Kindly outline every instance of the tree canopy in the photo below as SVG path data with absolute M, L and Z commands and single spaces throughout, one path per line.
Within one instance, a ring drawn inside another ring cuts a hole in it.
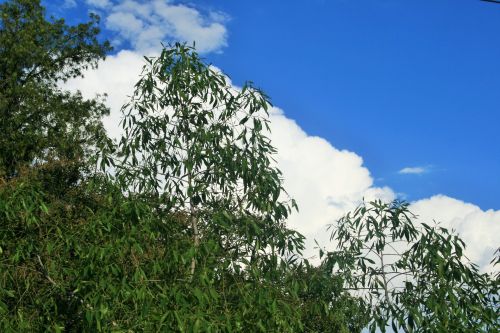
M 303 246 L 303 236 L 285 227 L 285 219 L 290 211 L 289 203 L 280 201 L 283 190 L 280 172 L 273 166 L 272 157 L 275 151 L 263 131 L 267 124 L 268 97 L 250 85 L 238 92 L 231 88 L 222 74 L 215 71 L 198 57 L 194 49 L 181 44 L 166 48 L 159 58 L 148 59 L 132 100 L 124 109 L 124 137 L 115 148 L 102 130 L 101 117 L 108 112 L 101 99 L 85 100 L 80 95 L 62 91 L 56 83 L 69 77 L 81 75 L 84 68 L 96 65 L 109 49 L 108 44 L 97 40 L 97 17 L 92 16 L 89 23 L 72 27 L 59 20 L 46 20 L 38 0 L 5 1 L 1 6 L 2 77 L 9 77 L 2 88 L 2 150 L 0 184 L 0 331 L 5 332 L 59 331 L 76 332 L 86 331 L 278 332 L 323 331 L 317 327 L 329 327 L 332 332 L 346 332 L 353 328 L 361 329 L 363 321 L 353 323 L 350 319 L 361 311 L 363 305 L 343 291 L 336 278 L 297 259 Z M 99 171 L 97 155 L 102 168 L 114 164 L 117 177 Z M 20 55 L 31 47 L 35 50 L 25 59 Z M 323 319 L 323 326 L 316 324 L 318 317 Z M 21 43 L 13 43 L 17 34 Z
M 1 134 L 0 139 L 0 174 L 8 178 L 18 174 L 21 168 L 49 159 L 83 161 L 92 146 L 106 137 L 100 121 L 109 111 L 100 99 L 86 100 L 79 94 L 72 94 L 61 90 L 57 84 L 70 78 L 81 76 L 83 70 L 96 66 L 99 60 L 104 58 L 110 47 L 108 42 L 99 42 L 97 38 L 99 17 L 92 14 L 89 22 L 75 26 L 68 26 L 63 19 L 45 19 L 45 11 L 38 1 L 26 0 L 17 0 L 0 3 L 0 130 Z

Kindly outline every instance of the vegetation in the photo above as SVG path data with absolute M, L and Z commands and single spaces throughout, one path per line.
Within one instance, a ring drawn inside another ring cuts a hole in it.
M 18 175 L 21 167 L 27 167 L 53 159 L 65 160 L 75 163 L 80 163 L 90 156 L 90 149 L 105 136 L 100 119 L 109 112 L 100 100 L 84 100 L 81 95 L 62 91 L 57 87 L 57 83 L 81 75 L 83 69 L 96 66 L 110 48 L 108 43 L 99 43 L 97 37 L 99 30 L 97 26 L 99 19 L 93 15 L 88 23 L 75 26 L 67 26 L 63 19 L 46 21 L 44 10 L 39 1 L 17 0 L 0 3 L 0 133 L 0 175 L 8 179 Z
M 415 217 L 408 209 L 408 203 L 400 202 L 386 203 L 375 201 L 361 206 L 338 221 L 333 227 L 332 237 L 337 243 L 337 251 L 326 253 L 325 264 L 333 268 L 342 276 L 346 289 L 357 291 L 371 309 L 370 329 L 374 333 L 377 328 L 384 330 L 388 323 L 396 332 L 401 329 L 406 332 L 498 332 L 499 287 L 498 279 L 494 280 L 491 275 L 479 273 L 477 266 L 467 260 L 463 252 L 465 244 L 458 236 L 444 228 L 423 223 L 418 226 L 414 223 Z
M 60 89 L 58 83 L 97 65 L 110 49 L 108 43 L 98 41 L 97 15 L 84 25 L 67 26 L 63 20 L 47 19 L 38 0 L 10 0 L 0 4 L 0 332 L 359 332 L 365 327 L 384 329 L 389 322 L 409 332 L 498 330 L 498 282 L 491 276 L 479 274 L 474 266 L 463 264 L 463 243 L 448 231 L 429 227 L 416 229 L 405 204 L 372 203 L 343 218 L 334 233 L 339 243 L 339 251 L 323 253 L 324 259 L 318 267 L 301 257 L 304 236 L 286 227 L 286 219 L 296 206 L 283 189 L 281 174 L 274 164 L 275 149 L 267 137 L 269 97 L 248 83 L 240 91 L 231 87 L 225 76 L 204 63 L 192 48 L 179 44 L 166 47 L 158 58 L 148 58 L 130 102 L 124 106 L 123 138 L 116 146 L 106 135 L 100 119 L 109 112 L 99 96 L 90 100 Z M 384 262 L 380 272 L 370 258 L 360 255 L 366 247 L 378 256 L 385 254 L 385 245 L 402 238 L 413 246 L 390 264 L 390 269 L 409 273 L 403 292 L 390 289 Z M 350 289 L 371 288 L 375 296 L 366 299 Z M 356 238 L 352 230 L 366 231 L 365 239 Z

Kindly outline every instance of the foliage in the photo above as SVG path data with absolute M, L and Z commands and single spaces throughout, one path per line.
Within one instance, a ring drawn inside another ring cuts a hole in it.
M 219 272 L 213 277 L 213 283 L 226 286 L 241 285 L 250 292 L 233 299 L 240 304 L 260 304 L 251 321 L 235 320 L 244 323 L 236 330 L 289 332 L 302 331 L 304 323 L 313 318 L 299 315 L 306 309 L 302 301 L 310 285 L 296 280 L 295 272 L 301 272 L 301 277 L 311 275 L 311 270 L 295 265 L 296 255 L 303 249 L 303 236 L 286 228 L 283 222 L 290 212 L 290 206 L 280 201 L 283 190 L 280 171 L 273 166 L 272 156 L 275 152 L 264 132 L 269 130 L 267 115 L 268 99 L 262 92 L 248 84 L 238 91 L 231 86 L 224 75 L 204 63 L 192 48 L 182 44 L 176 44 L 163 50 L 159 58 L 145 58 L 147 62 L 130 103 L 124 106 L 125 117 L 122 123 L 126 133 L 120 142 L 119 156 L 123 159 L 117 163 L 104 155 L 102 159 L 116 165 L 118 178 L 123 188 L 132 194 L 140 192 L 152 193 L 159 196 L 165 210 L 186 220 L 185 230 L 192 239 L 193 256 L 191 260 L 188 285 L 208 268 L 208 272 Z M 318 315 L 331 316 L 325 323 L 334 324 L 331 329 L 348 327 L 347 321 L 340 306 L 336 309 L 332 308 L 333 287 L 328 297 L 315 300 L 322 310 Z M 215 261 L 207 260 L 203 247 L 217 245 L 209 251 L 213 255 L 219 250 L 223 252 Z M 239 306 L 223 315 L 226 323 L 234 322 L 226 319 L 238 313 Z M 281 312 L 276 309 L 286 310 L 286 316 L 281 315 L 275 320 L 269 320 Z M 337 283 L 337 294 L 343 293 Z M 218 330 L 228 329 L 224 323 Z M 226 292 L 218 292 L 226 299 Z M 253 313 L 246 308 L 243 313 Z M 280 300 L 285 295 L 286 302 Z M 338 317 L 331 315 L 338 312 Z
M 85 101 L 80 94 L 71 94 L 58 88 L 58 82 L 82 75 L 82 70 L 97 65 L 98 60 L 103 59 L 110 48 L 108 42 L 100 43 L 97 39 L 99 18 L 92 14 L 89 22 L 75 26 L 69 26 L 61 19 L 45 20 L 44 11 L 38 0 L 12 0 L 0 4 L 0 134 L 0 176 L 14 177 L 22 167 L 50 159 L 83 160 L 84 155 L 90 155 L 89 149 L 101 141 L 105 142 L 106 138 L 100 119 L 109 111 L 99 99 Z
M 0 332 L 53 331 L 57 332 L 136 331 L 195 332 L 276 332 L 329 331 L 312 323 L 322 316 L 332 332 L 352 328 L 351 315 L 358 310 L 358 304 L 340 289 L 338 281 L 297 260 L 303 245 L 303 236 L 285 227 L 284 221 L 290 210 L 288 203 L 280 201 L 283 191 L 280 171 L 273 167 L 272 155 L 275 151 L 264 134 L 267 123 L 267 97 L 249 85 L 240 92 L 231 90 L 224 76 L 203 63 L 192 49 L 180 44 L 165 50 L 159 59 L 147 59 L 149 68 L 139 82 L 125 122 L 126 136 L 118 147 L 119 161 L 114 156 L 99 119 L 108 111 L 99 99 L 86 101 L 79 95 L 61 91 L 57 82 L 80 74 L 88 66 L 95 66 L 109 48 L 107 44 L 97 42 L 97 17 L 91 17 L 91 22 L 74 27 L 66 26 L 63 20 L 45 21 L 43 9 L 36 0 L 11 0 L 0 5 L 2 16 L 0 74 L 2 78 L 1 107 L 2 116 L 0 168 Z M 94 151 L 99 153 L 103 168 L 116 162 L 119 183 L 110 176 L 94 172 Z M 171 117 L 156 112 L 156 107 L 170 107 Z M 214 102 L 210 110 L 200 102 Z M 312 301 L 314 294 L 323 297 Z
M 479 273 L 477 266 L 469 262 L 463 253 L 465 244 L 458 236 L 444 228 L 438 226 L 432 227 L 424 223 L 417 226 L 414 222 L 415 216 L 408 210 L 408 203 L 395 202 L 387 204 L 380 201 L 375 201 L 363 205 L 339 220 L 332 233 L 332 237 L 337 243 L 338 251 L 328 252 L 325 261 L 333 267 L 337 268 L 344 280 L 347 288 L 362 294 L 371 309 L 370 331 L 375 332 L 377 327 L 384 332 L 389 322 L 394 330 L 401 329 L 406 332 L 443 332 L 447 331 L 460 332 L 492 332 L 498 330 L 498 284 L 491 275 Z
M 142 195 L 131 197 L 123 195 L 119 187 L 101 177 L 61 190 L 57 182 L 65 183 L 65 166 L 52 162 L 0 185 L 0 268 L 0 332 L 28 332 L 45 330 L 70 332 L 123 331 L 218 332 L 341 332 L 353 325 L 351 316 L 358 310 L 356 302 L 342 292 L 339 281 L 318 273 L 313 267 L 300 265 L 293 268 L 272 254 L 261 255 L 258 260 L 245 266 L 236 264 L 240 259 L 237 253 L 221 243 L 221 237 L 243 230 L 263 232 L 251 221 L 220 213 L 213 216 L 214 230 L 205 236 L 197 249 L 198 265 L 194 278 L 190 272 L 190 263 L 195 254 L 190 235 L 186 231 L 187 216 L 173 215 L 161 207 L 162 198 Z
M 191 47 L 178 43 L 171 47 L 164 49 L 158 58 L 146 58 L 147 62 L 130 103 L 124 106 L 125 117 L 122 123 L 126 134 L 121 140 L 119 152 L 123 159 L 118 165 L 118 177 L 127 189 L 165 194 L 165 205 L 173 212 L 181 212 L 189 217 L 194 245 L 199 245 L 201 233 L 209 229 L 214 211 L 232 213 L 240 217 L 252 219 L 263 228 L 263 233 L 245 233 L 244 243 L 238 249 L 241 259 L 250 256 L 253 261 L 257 255 L 270 249 L 283 255 L 288 251 L 300 250 L 302 245 L 299 238 L 293 239 L 293 234 L 285 230 L 282 222 L 289 214 L 291 207 L 280 201 L 283 190 L 280 170 L 273 166 L 272 155 L 276 152 L 263 130 L 269 131 L 267 112 L 269 102 L 264 93 L 246 83 L 239 92 L 231 86 L 224 75 L 204 63 Z M 233 235 L 226 235 L 226 239 L 234 245 Z M 193 260 L 193 274 L 196 265 Z
M 369 323 L 368 310 L 362 300 L 351 296 L 343 290 L 343 280 L 339 275 L 332 276 L 330 267 L 325 263 L 317 267 L 310 264 L 306 261 L 296 268 L 297 280 L 304 282 L 304 287 L 299 294 L 301 301 L 301 314 L 305 332 L 330 332 L 334 333 L 353 332 L 360 332 Z
M 0 234 L 2 273 L 0 279 L 2 294 L 0 330 L 4 332 L 37 331 L 46 329 L 65 331 L 107 331 L 125 329 L 144 331 L 208 331 L 211 326 L 214 332 L 227 325 L 242 325 L 264 316 L 265 303 L 273 295 L 272 302 L 280 302 L 279 293 L 271 286 L 251 284 L 236 276 L 225 276 L 224 272 L 211 270 L 223 253 L 215 242 L 205 242 L 200 249 L 205 259 L 199 275 L 188 285 L 188 266 L 192 256 L 191 245 L 185 234 L 183 219 L 170 217 L 159 210 L 153 210 L 151 198 L 125 198 L 118 188 L 106 183 L 88 183 L 69 190 L 61 198 L 60 193 L 53 193 L 38 179 L 46 177 L 41 169 L 40 174 L 30 174 L 2 185 L 0 213 L 3 222 Z M 271 321 L 273 315 L 279 320 L 279 309 L 265 317 Z

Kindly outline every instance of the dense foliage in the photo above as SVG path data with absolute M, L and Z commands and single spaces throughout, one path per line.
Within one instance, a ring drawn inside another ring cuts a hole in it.
M 69 27 L 63 20 L 47 19 L 39 0 L 12 0 L 0 3 L 0 332 L 359 332 L 369 324 L 382 329 L 391 321 L 408 331 L 443 331 L 498 330 L 498 282 L 490 276 L 479 274 L 474 266 L 462 264 L 462 241 L 445 230 L 428 227 L 417 231 L 405 205 L 374 203 L 372 207 L 362 207 L 339 221 L 335 234 L 339 242 L 339 251 L 327 253 L 318 267 L 301 258 L 304 236 L 286 227 L 286 219 L 296 205 L 283 190 L 281 174 L 272 159 L 276 151 L 269 140 L 268 96 L 248 83 L 239 91 L 230 85 L 225 76 L 202 61 L 193 48 L 178 44 L 166 47 L 158 58 L 148 58 L 131 100 L 124 108 L 123 139 L 116 145 L 107 137 L 100 120 L 108 111 L 100 97 L 88 100 L 60 88 L 59 82 L 82 74 L 83 69 L 96 66 L 110 48 L 107 42 L 98 41 L 98 17 L 94 15 L 84 24 Z M 385 270 L 371 267 L 370 257 L 360 257 L 364 244 L 377 244 L 373 253 L 384 253 L 386 231 L 413 244 L 390 267 L 414 273 L 405 286 L 405 294 L 389 290 Z M 363 298 L 351 290 L 370 287 L 375 297 Z M 367 231 L 364 241 L 350 232 L 354 229 Z
M 99 99 L 85 101 L 80 94 L 71 94 L 58 88 L 57 83 L 81 75 L 84 69 L 96 66 L 110 48 L 108 43 L 98 43 L 98 16 L 92 15 L 88 23 L 68 27 L 62 19 L 46 20 L 43 8 L 38 1 L 26 0 L 6 1 L 0 4 L 0 131 L 0 176 L 9 178 L 18 174 L 20 168 L 52 159 L 65 159 L 75 161 L 82 161 L 90 155 L 93 144 L 104 139 L 105 135 L 100 118 L 109 112 Z
M 119 188 L 106 181 L 95 178 L 61 192 L 52 190 L 54 182 L 64 181 L 64 165 L 52 165 L 33 170 L 0 186 L 0 242 L 1 246 L 0 301 L 0 332 L 64 331 L 73 332 L 117 331 L 252 332 L 286 332 L 303 331 L 305 325 L 316 325 L 317 318 L 326 318 L 322 325 L 329 325 L 337 331 L 345 331 L 352 313 L 358 313 L 358 304 L 342 292 L 339 283 L 327 287 L 334 282 L 325 274 L 321 280 L 305 266 L 290 267 L 271 254 L 246 267 L 232 265 L 239 259 L 238 254 L 223 246 L 220 238 L 235 234 L 260 232 L 255 222 L 220 213 L 212 217 L 212 229 L 197 248 L 198 267 L 194 278 L 190 272 L 191 260 L 195 254 L 186 223 L 186 217 L 172 215 L 162 208 L 159 199 L 146 196 L 125 197 Z M 332 303 L 332 295 L 339 297 Z

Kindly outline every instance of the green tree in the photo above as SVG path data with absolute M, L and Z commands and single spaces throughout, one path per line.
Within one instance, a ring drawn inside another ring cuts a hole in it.
M 480 273 L 477 266 L 469 262 L 463 253 L 466 244 L 455 234 L 440 226 L 432 226 L 422 223 L 418 227 L 414 222 L 415 216 L 408 210 L 408 203 L 400 202 L 384 203 L 379 200 L 359 206 L 356 210 L 340 219 L 334 228 L 331 238 L 337 242 L 337 251 L 326 253 L 325 262 L 344 279 L 345 288 L 363 296 L 371 311 L 370 331 L 375 332 L 377 328 L 384 332 L 389 324 L 397 332 L 400 328 L 405 332 L 497 332 L 499 327 L 498 314 L 498 284 L 493 275 Z
M 284 222 L 290 211 L 290 206 L 281 200 L 284 193 L 280 171 L 274 166 L 273 155 L 276 151 L 266 134 L 269 129 L 268 113 L 269 101 L 266 95 L 247 82 L 241 90 L 234 89 L 227 81 L 225 76 L 203 62 L 192 47 L 176 43 L 173 47 L 165 48 L 157 58 L 146 58 L 147 62 L 130 103 L 124 106 L 125 116 L 123 123 L 126 135 L 121 139 L 119 153 L 124 158 L 118 166 L 118 176 L 128 189 L 165 194 L 165 203 L 172 211 L 181 212 L 188 217 L 194 245 L 198 246 L 200 239 L 200 228 L 210 228 L 211 214 L 221 211 L 239 216 L 245 215 L 259 221 L 262 226 L 274 232 L 251 235 L 244 246 L 251 259 L 260 251 L 266 251 L 268 246 L 274 254 L 276 249 L 282 256 L 287 251 L 302 247 L 299 239 L 275 238 L 279 229 L 284 227 Z M 194 274 L 196 262 L 193 258 L 190 274 Z M 286 241 L 291 242 L 289 246 L 284 246 Z
M 131 196 L 141 193 L 149 193 L 157 198 L 167 212 L 184 220 L 184 234 L 192 238 L 190 249 L 183 253 L 176 252 L 172 256 L 177 257 L 187 254 L 190 259 L 189 269 L 181 265 L 178 272 L 186 279 L 187 294 L 198 290 L 198 299 L 203 298 L 207 307 L 188 305 L 188 311 L 180 310 L 178 320 L 183 329 L 218 330 L 290 332 L 300 331 L 321 332 L 313 322 L 321 317 L 332 332 L 357 326 L 350 323 L 351 315 L 360 311 L 359 304 L 339 289 L 340 285 L 331 282 L 313 304 L 310 296 L 316 287 L 303 277 L 315 276 L 306 262 L 296 265 L 297 256 L 303 248 L 303 236 L 285 227 L 285 220 L 295 203 L 281 201 L 284 191 L 280 172 L 275 166 L 272 155 L 276 152 L 266 135 L 270 130 L 267 111 L 269 104 L 268 97 L 250 84 L 245 84 L 241 90 L 234 89 L 223 74 L 204 63 L 192 48 L 182 44 L 176 44 L 163 50 L 158 58 L 147 58 L 143 73 L 130 102 L 123 107 L 125 115 L 122 124 L 125 131 L 118 150 L 121 159 L 116 165 L 118 179 Z M 218 311 L 219 302 L 210 297 L 214 288 L 224 301 L 224 313 Z M 331 277 L 323 274 L 321 282 L 330 282 Z M 109 156 L 103 156 L 103 161 L 115 164 Z
M 97 40 L 99 18 L 92 14 L 89 22 L 75 26 L 69 26 L 61 19 L 46 19 L 44 9 L 38 0 L 11 0 L 0 4 L 0 147 L 0 176 L 13 177 L 19 173 L 20 168 L 52 159 L 65 160 L 82 160 L 99 141 L 106 141 L 100 118 L 109 111 L 99 99 L 84 100 L 80 94 L 71 94 L 60 89 L 57 84 L 72 77 L 81 76 L 84 69 L 97 66 L 98 61 L 104 58 L 110 47 L 108 43 Z

